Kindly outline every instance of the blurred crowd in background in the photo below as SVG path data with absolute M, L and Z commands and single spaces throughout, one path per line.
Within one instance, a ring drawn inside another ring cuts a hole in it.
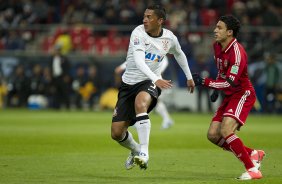
M 34 0 L 0 0 L 0 83 L 0 106 L 9 107 L 26 107 L 34 101 L 41 101 L 51 108 L 71 107 L 80 108 L 86 106 L 90 108 L 95 107 L 99 104 L 102 95 L 111 87 L 116 88 L 119 81 L 118 77 L 114 76 L 114 67 L 124 61 L 131 31 L 137 25 L 142 24 L 144 10 L 150 3 L 159 2 L 164 6 L 168 15 L 165 27 L 169 28 L 177 35 L 183 50 L 187 56 L 191 70 L 205 76 L 215 77 L 217 73 L 213 60 L 211 45 L 213 40 L 212 33 L 214 26 L 221 15 L 233 14 L 242 22 L 242 31 L 238 38 L 247 50 L 249 58 L 249 72 L 257 93 L 258 100 L 257 111 L 262 112 L 282 112 L 282 33 L 281 29 L 282 21 L 282 1 L 278 0 L 265 1 L 261 0 L 162 0 L 158 1 L 146 0 L 142 1 L 134 0 Z M 179 88 L 185 87 L 185 76 L 175 63 L 173 58 L 169 58 L 170 62 L 169 68 L 164 75 L 175 79 Z M 97 62 L 95 58 L 109 57 L 113 60 L 111 65 Z M 203 88 L 199 88 L 197 97 L 200 102 L 203 95 L 208 97 L 209 91 Z M 80 57 L 88 56 L 88 62 L 76 62 L 73 56 Z M 24 59 L 12 58 L 15 52 L 25 56 Z M 38 55 L 45 55 L 45 62 L 41 62 Z M 102 66 L 108 66 L 110 70 L 100 70 Z M 202 111 L 201 103 L 198 103 L 198 111 Z M 211 112 L 211 104 L 207 100 L 207 104 Z M 61 67 L 57 63 L 64 62 Z M 27 60 L 34 60 L 28 63 Z

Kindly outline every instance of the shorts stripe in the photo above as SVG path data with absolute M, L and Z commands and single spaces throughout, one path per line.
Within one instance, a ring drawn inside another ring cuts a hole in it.
M 235 114 L 235 118 L 236 116 L 239 120 L 240 118 L 239 117 L 241 113 L 243 107 L 247 97 L 250 95 L 250 91 L 248 89 L 243 96 L 241 98 L 236 108 Z

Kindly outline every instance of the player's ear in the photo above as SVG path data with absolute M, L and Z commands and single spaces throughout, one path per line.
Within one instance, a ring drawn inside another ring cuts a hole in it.
M 227 35 L 229 36 L 233 36 L 233 30 L 227 30 Z
M 161 25 L 164 23 L 164 19 L 163 18 L 159 18 L 158 20 L 158 24 Z

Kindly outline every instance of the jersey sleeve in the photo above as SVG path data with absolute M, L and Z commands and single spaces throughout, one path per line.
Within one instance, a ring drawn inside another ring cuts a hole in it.
M 241 53 L 238 47 L 239 46 L 234 46 L 234 52 L 233 50 L 230 54 L 229 61 L 229 66 L 226 75 L 226 79 L 218 79 L 220 78 L 218 75 L 216 80 L 210 79 L 211 78 L 206 78 L 204 81 L 204 85 L 208 87 L 221 90 L 222 89 L 231 88 L 237 86 L 238 82 L 239 79 L 246 66 L 247 61 L 245 55 Z
M 145 40 L 144 38 L 138 29 L 135 29 L 132 33 L 130 39 L 130 45 L 131 45 L 133 49 L 133 53 L 135 51 L 144 51 L 145 53 Z
M 187 58 L 183 51 L 182 50 L 178 40 L 176 36 L 174 34 L 173 36 L 173 42 L 171 47 L 169 51 L 170 54 L 173 54 L 177 62 L 182 69 L 186 76 L 187 80 L 191 80 L 192 78 L 191 72 L 189 67 Z

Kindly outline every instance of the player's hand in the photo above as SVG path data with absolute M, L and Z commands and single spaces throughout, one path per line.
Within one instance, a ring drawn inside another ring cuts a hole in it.
M 172 88 L 173 84 L 172 86 L 172 81 L 170 80 L 158 79 L 155 83 L 156 86 L 162 89 L 168 89 Z
M 204 79 L 201 77 L 200 76 L 198 73 L 194 73 L 193 75 L 192 73 L 192 76 L 196 86 L 200 86 L 203 85 Z
M 189 93 L 193 93 L 194 92 L 195 84 L 193 80 L 191 79 L 189 80 L 187 80 L 187 86 Z
M 216 90 L 214 90 L 211 95 L 210 98 L 211 102 L 216 102 L 218 98 L 219 94 L 220 93 Z

